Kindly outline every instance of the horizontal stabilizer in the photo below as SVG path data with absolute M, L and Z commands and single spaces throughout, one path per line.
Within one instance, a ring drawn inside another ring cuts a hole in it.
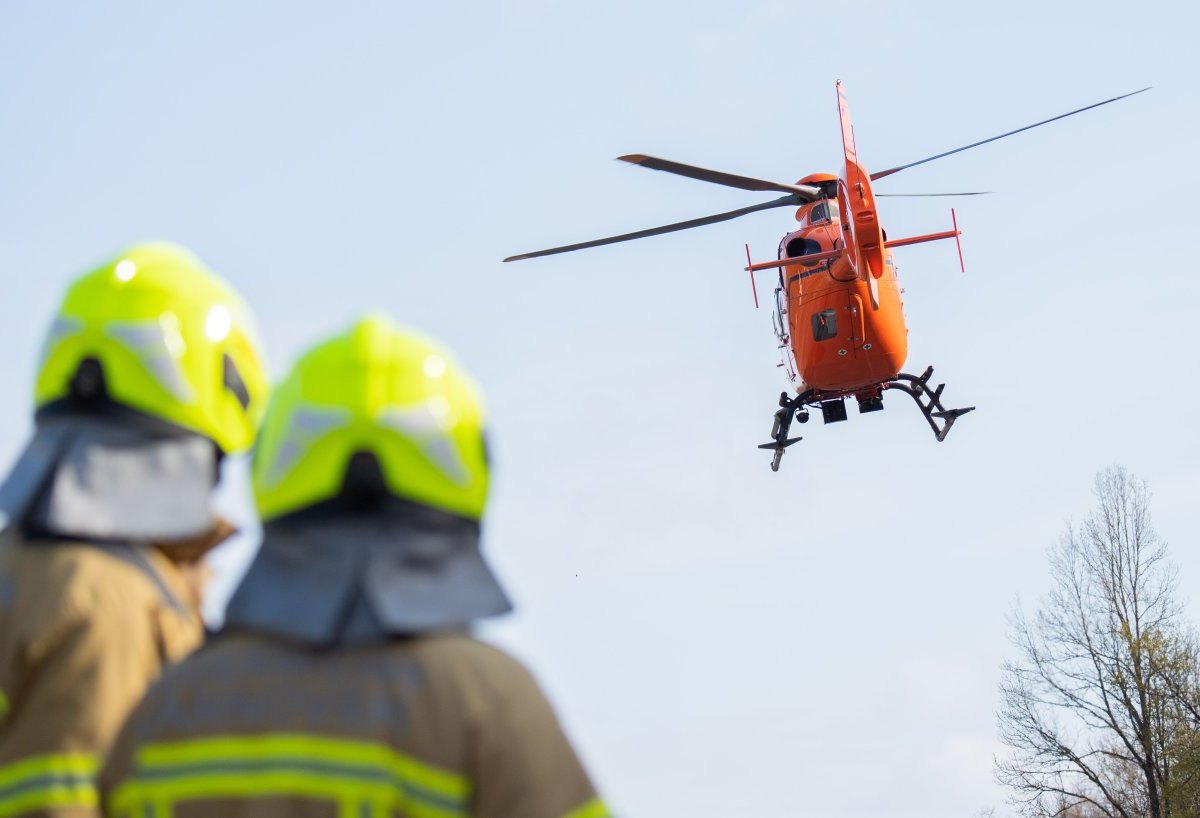
M 839 249 L 820 253 L 808 254 L 801 256 L 789 257 L 775 261 L 754 263 L 743 269 L 754 272 L 786 266 L 795 265 L 813 265 L 838 258 L 845 254 L 843 250 Z
M 904 238 L 887 240 L 884 245 L 888 248 L 901 247 L 915 244 L 954 238 L 962 234 L 957 230 L 947 231 Z

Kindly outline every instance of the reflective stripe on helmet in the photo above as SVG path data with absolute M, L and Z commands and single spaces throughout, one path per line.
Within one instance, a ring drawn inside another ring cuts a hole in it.
M 271 734 L 254 736 L 226 736 L 144 745 L 137 753 L 134 772 L 110 794 L 108 806 L 112 813 L 138 815 L 155 804 L 169 808 L 174 802 L 266 797 L 301 798 L 333 802 L 342 816 L 384 816 L 398 813 L 416 818 L 457 818 L 467 815 L 470 786 L 466 777 L 425 763 L 382 744 L 302 734 Z
M 450 433 L 452 422 L 448 417 L 449 411 L 445 397 L 435 396 L 420 404 L 408 407 L 389 407 L 379 414 L 378 421 L 385 426 L 401 434 L 416 444 L 420 450 L 446 477 L 459 486 L 464 486 L 469 483 L 470 477 Z
M 0 818 L 56 808 L 76 807 L 91 808 L 98 806 L 98 797 L 94 781 L 99 765 L 97 757 L 91 754 L 65 753 L 31 757 L 0 768 Z
M 263 479 L 264 484 L 272 487 L 278 484 L 291 470 L 313 444 L 321 439 L 323 435 L 333 430 L 346 427 L 352 420 L 352 414 L 345 409 L 308 406 L 303 406 L 296 409 L 291 416 L 287 437 L 278 448 L 265 472 Z
M 85 322 L 79 319 L 60 315 L 54 318 L 43 342 L 39 356 L 39 365 L 43 364 L 57 345 L 65 339 L 82 331 L 85 326 Z
M 179 329 L 178 320 L 172 315 L 165 315 L 160 318 L 143 321 L 112 321 L 107 329 L 108 335 L 122 343 L 134 353 L 159 384 L 177 400 L 183 403 L 192 403 L 196 398 L 180 364 L 180 360 L 186 347 Z

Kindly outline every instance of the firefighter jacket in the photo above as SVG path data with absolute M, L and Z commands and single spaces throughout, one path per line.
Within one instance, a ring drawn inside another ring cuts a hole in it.
M 83 818 L 100 814 L 95 778 L 102 759 L 124 719 L 167 664 L 178 661 L 200 644 L 204 632 L 192 592 L 174 563 L 156 549 L 142 546 L 107 546 L 39 541 L 33 546 L 6 532 L 0 539 L 0 816 Z
M 541 691 L 526 670 L 503 652 L 461 633 L 404 637 L 321 649 L 264 634 L 222 633 L 156 684 L 122 729 L 99 779 L 106 815 L 136 818 L 144 816 L 260 818 L 609 818 Z

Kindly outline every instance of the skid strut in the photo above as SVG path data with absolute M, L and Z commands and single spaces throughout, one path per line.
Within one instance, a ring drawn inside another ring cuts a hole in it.
M 771 466 L 772 471 L 778 472 L 784 452 L 787 448 L 802 439 L 802 437 L 788 437 L 790 426 L 797 413 L 803 411 L 803 405 L 816 395 L 816 390 L 807 390 L 791 399 L 786 392 L 780 394 L 779 403 L 780 408 L 775 412 L 772 428 L 772 442 L 758 445 L 758 448 L 773 451 Z M 802 418 L 802 422 L 807 420 L 806 412 Z
M 940 402 L 945 383 L 931 389 L 928 382 L 934 371 L 931 365 L 919 377 L 900 372 L 893 378 L 878 385 L 882 389 L 897 389 L 912 397 L 939 442 L 944 440 L 957 418 L 972 411 L 975 407 L 948 409 Z M 779 400 L 779 409 L 775 412 L 771 432 L 772 441 L 758 446 L 758 448 L 772 451 L 771 471 L 778 471 L 783 455 L 788 447 L 800 441 L 802 437 L 789 437 L 790 426 L 794 419 L 804 423 L 809 419 L 805 405 L 818 405 L 825 401 L 842 399 L 857 394 L 853 391 L 845 392 L 809 389 L 793 397 L 781 392 Z
M 919 378 L 905 373 L 900 373 L 892 380 L 882 385 L 884 389 L 898 389 L 910 395 L 917 404 L 939 442 L 944 440 L 957 418 L 974 410 L 975 407 L 947 409 L 941 404 L 940 397 L 945 384 L 939 384 L 934 390 L 929 387 L 928 382 L 933 372 L 933 367 L 929 365 Z M 937 420 L 943 421 L 940 428 Z

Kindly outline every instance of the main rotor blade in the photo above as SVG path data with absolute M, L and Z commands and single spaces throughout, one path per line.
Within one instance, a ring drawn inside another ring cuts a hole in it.
M 511 256 L 502 261 L 508 262 L 567 252 L 642 238 L 672 232 L 679 231 L 732 219 L 755 212 L 773 208 L 803 204 L 805 200 L 798 194 L 791 194 L 768 202 L 718 214 L 663 226 L 580 243 Z
M 995 141 L 1046 124 L 1104 105 L 1150 90 L 1148 87 L 1078 109 L 974 143 L 938 154 L 927 158 L 871 174 L 871 180 L 876 180 L 906 169 Z
M 875 197 L 949 197 L 964 196 L 989 195 L 993 193 L 992 191 L 975 191 L 973 192 L 924 193 L 913 194 L 911 193 L 874 193 Z
M 655 170 L 667 172 L 699 180 L 746 190 L 790 192 L 804 197 L 804 202 L 813 201 L 819 197 L 820 191 L 815 187 L 782 183 L 702 168 L 673 161 L 639 154 L 619 156 L 618 160 Z

